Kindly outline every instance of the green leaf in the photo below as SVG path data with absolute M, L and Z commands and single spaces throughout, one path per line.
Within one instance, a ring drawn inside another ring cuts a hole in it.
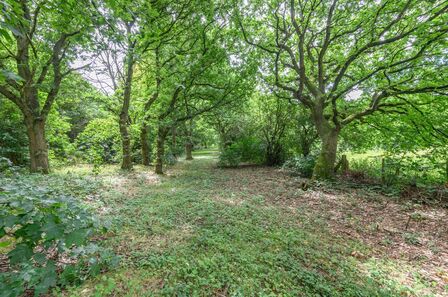
M 39 296 L 47 292 L 49 288 L 50 288 L 56 285 L 57 280 L 56 267 L 53 261 L 48 261 L 47 265 L 40 271 L 42 277 L 40 283 L 38 283 L 35 287 L 35 293 L 34 291 L 35 296 Z
M 87 237 L 89 230 L 87 229 L 79 229 L 69 233 L 66 237 L 65 242 L 67 246 L 68 247 L 69 247 L 74 244 L 78 246 L 84 243 L 86 237 Z
M 46 234 L 45 236 L 46 240 L 50 240 L 59 238 L 62 236 L 63 232 L 63 231 L 62 227 L 53 220 L 50 220 L 44 224 L 41 230 Z
M 0 219 L 0 226 L 5 227 L 13 227 L 19 220 L 19 218 L 17 216 L 13 215 L 8 215 L 8 216 L 1 218 Z
M 0 248 L 4 248 L 9 246 L 11 245 L 13 241 L 11 240 L 3 240 L 5 241 L 1 241 L 0 244 Z
M 0 35 L 2 36 L 7 40 L 5 41 L 11 42 L 13 41 L 7 30 L 5 30 L 1 28 L 0 29 Z
M 46 256 L 44 255 L 46 254 L 40 253 L 36 253 L 33 257 L 36 262 L 41 265 L 43 265 L 47 260 Z
M 34 224 L 29 224 L 17 230 L 14 234 L 17 237 L 21 237 L 27 241 L 36 242 L 41 239 L 42 233 L 40 224 L 36 223 L 32 223 Z
M 18 244 L 13 250 L 8 253 L 8 256 L 10 261 L 13 265 L 28 261 L 32 256 L 33 254 L 32 248 L 25 244 Z

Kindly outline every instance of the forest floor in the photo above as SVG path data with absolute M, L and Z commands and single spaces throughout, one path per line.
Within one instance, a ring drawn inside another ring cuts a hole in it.
M 61 294 L 68 296 L 358 296 L 448 296 L 448 209 L 418 205 L 379 194 L 364 188 L 355 188 L 342 184 L 313 183 L 310 187 L 304 188 L 305 179 L 291 176 L 275 168 L 248 166 L 232 169 L 221 169 L 216 166 L 216 154 L 210 151 L 196 153 L 193 161 L 182 161 L 170 168 L 165 176 L 156 176 L 141 166 L 129 174 L 118 173 L 115 167 L 106 167 L 96 179 L 101 181 L 101 188 L 87 195 L 85 201 L 96 208 L 101 217 L 112 220 L 113 231 L 104 238 L 104 244 L 113 248 L 121 258 L 120 267 Z M 55 174 L 81 174 L 82 169 L 66 168 Z

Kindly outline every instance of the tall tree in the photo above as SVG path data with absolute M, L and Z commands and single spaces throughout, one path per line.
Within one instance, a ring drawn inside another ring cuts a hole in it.
M 397 113 L 414 98 L 408 95 L 427 93 L 446 95 L 448 72 L 446 66 L 446 41 L 448 30 L 448 4 L 443 0 L 427 1 L 412 0 L 382 1 L 371 0 L 363 1 L 341 0 L 324 1 L 312 0 L 274 0 L 243 2 L 238 4 L 235 14 L 244 40 L 270 56 L 273 78 L 271 82 L 277 89 L 289 92 L 292 98 L 305 106 L 310 111 L 321 142 L 321 151 L 313 173 L 316 178 L 331 178 L 333 174 L 340 131 L 346 126 L 376 112 Z
M 102 80 L 102 76 L 106 75 L 108 82 L 99 82 L 105 85 L 105 91 L 111 93 L 112 98 L 117 98 L 120 105 L 118 112 L 118 120 L 122 146 L 122 156 L 121 169 L 126 170 L 131 170 L 133 166 L 132 156 L 131 137 L 129 130 L 130 119 L 129 112 L 131 104 L 132 92 L 132 86 L 134 78 L 134 69 L 142 50 L 143 30 L 146 14 L 150 14 L 151 10 L 148 4 L 138 1 L 106 1 L 97 7 L 97 12 L 103 16 L 103 22 L 99 23 L 97 34 L 101 37 L 97 50 L 99 59 L 99 79 Z
M 0 94 L 13 102 L 21 112 L 26 126 L 29 143 L 30 161 L 30 168 L 31 172 L 49 173 L 48 149 L 45 134 L 45 127 L 48 115 L 58 95 L 62 80 L 75 70 L 68 65 L 76 58 L 77 51 L 87 35 L 90 20 L 88 10 L 89 5 L 87 1 L 82 4 L 78 1 L 35 1 L 21 0 L 19 1 L 7 1 L 3 3 L 2 11 L 8 12 L 4 15 L 7 30 L 3 29 L 0 38 L 0 67 L 4 78 L 0 85 Z
M 155 169 L 155 173 L 163 173 L 163 162 L 166 136 L 176 127 L 202 114 L 218 108 L 237 98 L 248 89 L 241 89 L 244 79 L 246 65 L 231 65 L 232 48 L 225 46 L 224 39 L 229 21 L 225 16 L 221 6 L 215 6 L 205 1 L 189 1 L 189 6 L 182 8 L 185 14 L 177 14 L 183 17 L 167 35 L 162 42 L 156 43 L 155 49 L 148 58 L 153 61 L 152 63 L 155 75 L 151 86 L 152 94 L 145 106 L 145 115 L 154 121 L 157 132 Z

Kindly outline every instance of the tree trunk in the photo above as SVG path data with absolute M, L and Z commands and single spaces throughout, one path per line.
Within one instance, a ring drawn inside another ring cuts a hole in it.
M 128 123 L 128 117 L 127 112 L 122 111 L 120 115 L 119 125 L 122 142 L 122 160 L 121 169 L 126 170 L 132 170 L 132 158 L 131 145 L 130 134 L 129 136 L 127 121 Z
M 171 130 L 172 134 L 172 152 L 173 156 L 176 160 L 178 159 L 177 154 L 177 133 L 176 128 L 174 125 Z
M 266 165 L 269 166 L 275 166 L 281 164 L 281 148 L 280 144 L 276 143 L 272 144 L 273 143 L 269 143 L 266 150 Z
M 191 139 L 187 139 L 187 142 L 185 144 L 185 150 L 186 156 L 186 160 L 193 160 L 192 152 L 193 146 L 193 145 L 190 140 Z
M 186 160 L 193 160 L 192 152 L 193 148 L 192 133 L 193 126 L 192 121 L 191 119 L 186 126 L 186 139 L 185 146 Z
M 302 153 L 303 157 L 305 157 L 309 156 L 311 149 L 310 150 L 310 145 L 306 142 L 307 143 L 302 143 L 301 148 L 302 146 Z
M 34 173 L 38 172 L 48 174 L 49 170 L 48 149 L 45 136 L 45 121 L 41 119 L 26 119 L 25 122 L 26 122 L 27 132 L 29 140 L 30 162 L 30 171 Z
M 150 149 L 148 139 L 148 125 L 144 124 L 143 124 L 141 128 L 140 138 L 141 140 L 141 146 L 142 160 L 142 164 L 145 166 L 149 166 L 150 164 Z
M 322 147 L 314 168 L 313 174 L 313 178 L 318 179 L 329 179 L 333 178 L 335 173 L 334 170 L 336 159 L 339 131 L 336 129 L 329 129 L 324 133 L 320 133 L 320 137 L 322 142 Z
M 123 157 L 122 162 L 121 169 L 126 170 L 132 170 L 132 161 L 131 142 L 130 135 L 128 131 L 129 113 L 130 104 L 131 100 L 131 92 L 133 76 L 134 54 L 134 45 L 130 39 L 131 25 L 127 24 L 126 23 L 126 27 L 128 35 L 128 44 L 129 46 L 126 58 L 126 75 L 124 87 L 123 98 L 123 103 L 120 115 L 119 124 L 120 128 L 120 132 L 122 140 L 122 149 Z
M 159 128 L 158 131 L 157 139 L 156 144 L 156 152 L 155 173 L 158 174 L 163 174 L 163 159 L 165 151 L 164 145 L 166 136 L 167 136 L 167 129 L 165 128 Z

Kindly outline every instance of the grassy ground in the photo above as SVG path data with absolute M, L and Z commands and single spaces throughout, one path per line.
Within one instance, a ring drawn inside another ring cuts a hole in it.
M 118 174 L 112 168 L 105 169 L 97 178 L 106 185 L 102 192 L 88 199 L 102 216 L 112 221 L 114 231 L 104 240 L 104 244 L 113 248 L 122 258 L 120 268 L 106 273 L 64 293 L 65 296 L 415 296 L 442 296 L 448 292 L 442 283 L 433 283 L 422 277 L 415 265 L 388 258 L 366 242 L 333 227 L 337 222 L 332 220 L 332 203 L 326 203 L 330 208 L 313 208 L 296 202 L 306 195 L 295 185 L 282 183 L 288 178 L 274 168 L 216 169 L 216 155 L 212 150 L 204 153 L 195 153 L 195 160 L 190 162 L 182 161 L 168 171 L 167 176 L 157 177 L 143 168 L 137 168 L 132 174 Z M 87 173 L 86 168 L 73 170 L 71 174 Z M 63 169 L 58 175 L 65 175 L 68 169 Z M 448 271 L 442 264 L 441 273 Z M 317 201 L 310 198 L 305 201 Z

